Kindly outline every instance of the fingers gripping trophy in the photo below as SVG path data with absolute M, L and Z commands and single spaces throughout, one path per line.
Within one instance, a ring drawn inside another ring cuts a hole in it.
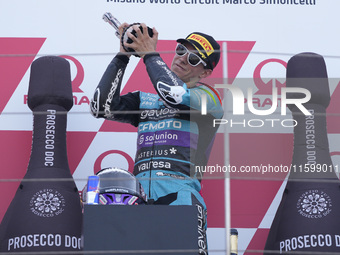
M 133 35 L 137 37 L 137 33 L 134 29 L 133 26 L 141 24 L 139 23 L 133 23 L 124 28 L 122 32 L 122 36 L 120 36 L 119 27 L 121 24 L 118 20 L 118 19 L 113 16 L 110 12 L 106 12 L 103 16 L 103 20 L 109 24 L 116 30 L 115 35 L 121 40 L 120 42 L 125 51 L 130 53 L 137 57 L 140 57 L 138 52 L 135 52 L 135 50 L 131 48 L 125 46 L 124 43 L 131 44 L 133 41 L 128 37 L 127 33 L 129 32 Z M 147 27 L 148 33 L 151 38 L 153 35 L 153 30 L 149 27 Z M 141 31 L 143 34 L 143 30 L 142 26 L 138 26 Z
M 313 252 L 313 254 L 322 254 L 328 252 L 340 253 L 340 183 L 330 157 L 326 123 L 326 109 L 330 102 L 330 94 L 326 67 L 323 57 L 314 53 L 302 53 L 292 57 L 287 63 L 287 87 L 306 88 L 311 94 L 311 99 L 303 106 L 309 111 L 310 115 L 305 115 L 294 105 L 289 106 L 293 117 L 297 124 L 294 128 L 294 145 L 291 171 L 282 198 L 271 227 L 265 247 L 265 254 L 284 254 L 290 252 L 297 254 L 306 254 L 306 252 Z M 296 99 L 302 96 L 297 93 L 287 94 L 287 98 Z
M 38 252 L 57 251 L 62 251 L 66 254 L 81 250 L 82 211 L 79 194 L 69 169 L 66 146 L 66 132 L 67 112 L 73 107 L 73 101 L 69 61 L 59 57 L 47 56 L 36 59 L 32 64 L 31 69 L 28 96 L 28 105 L 33 113 L 33 132 L 31 153 L 27 171 L 0 225 L 0 252 L 7 252 Z

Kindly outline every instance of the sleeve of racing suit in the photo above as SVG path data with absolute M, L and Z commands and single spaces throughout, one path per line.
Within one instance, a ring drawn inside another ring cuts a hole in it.
M 172 107 L 182 109 L 193 109 L 199 111 L 202 109 L 202 99 L 205 98 L 206 105 L 209 114 L 214 116 L 216 118 L 221 118 L 223 115 L 222 103 L 217 91 L 209 86 L 198 86 L 198 87 L 189 89 L 185 83 L 167 66 L 158 53 L 153 53 L 145 56 L 144 59 L 148 74 L 155 89 L 160 97 Z
M 139 105 L 140 101 L 138 92 L 129 93 L 125 95 L 120 96 L 121 85 L 124 73 L 129 60 L 128 56 L 118 53 L 108 66 L 101 79 L 95 91 L 90 104 L 91 113 L 97 118 L 102 118 L 124 122 L 137 126 L 138 124 L 138 114 L 135 113 L 139 110 Z

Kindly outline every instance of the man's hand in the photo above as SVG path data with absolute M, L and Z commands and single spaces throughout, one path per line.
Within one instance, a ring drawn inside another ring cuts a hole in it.
M 129 24 L 125 22 L 121 24 L 118 29 L 119 29 L 119 32 L 121 38 L 122 36 L 125 28 L 126 29 L 129 25 Z M 122 44 L 120 42 L 120 52 L 123 53 L 127 53 L 127 52 L 124 48 Z M 125 54 L 129 57 L 132 55 L 129 54 Z M 121 39 L 120 37 L 120 41 L 122 41 Z
M 158 40 L 158 34 L 157 30 L 153 27 L 153 36 L 151 37 L 149 36 L 148 31 L 146 24 L 142 23 L 137 25 L 132 26 L 132 27 L 136 32 L 136 36 L 134 36 L 131 32 L 127 31 L 127 35 L 132 41 L 133 42 L 129 44 L 125 42 L 124 41 L 124 46 L 127 48 L 131 48 L 135 50 L 138 55 L 142 58 L 147 54 L 150 53 L 156 52 L 156 48 Z M 141 26 L 143 30 L 143 34 L 139 27 L 140 26 Z M 123 25 L 127 23 L 122 24 Z

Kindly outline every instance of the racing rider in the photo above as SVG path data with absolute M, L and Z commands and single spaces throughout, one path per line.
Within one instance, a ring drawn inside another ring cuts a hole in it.
M 205 240 L 198 240 L 200 254 L 207 254 L 206 233 L 206 206 L 200 193 L 202 173 L 195 171 L 195 166 L 202 166 L 206 165 L 218 126 L 213 126 L 213 120 L 222 118 L 223 112 L 221 100 L 217 91 L 209 85 L 199 83 L 201 79 L 209 76 L 218 63 L 220 56 L 220 46 L 211 36 L 203 33 L 193 32 L 184 39 L 177 39 L 176 53 L 169 69 L 156 50 L 158 35 L 157 29 L 153 28 L 153 36 L 141 31 L 148 31 L 146 24 L 132 25 L 136 33 L 126 32 L 132 43 L 123 42 L 125 47 L 135 50 L 143 60 L 156 93 L 154 94 L 137 91 L 120 96 L 122 79 L 130 57 L 131 53 L 125 51 L 123 45 L 120 46 L 120 51 L 110 63 L 102 77 L 91 101 L 91 111 L 94 117 L 129 123 L 138 128 L 137 149 L 135 160 L 134 173 L 141 183 L 150 201 L 156 204 L 179 205 L 197 205 L 199 221 L 199 236 Z M 206 101 L 207 114 L 201 114 L 202 99 Z M 120 35 L 130 25 L 123 23 L 119 28 Z

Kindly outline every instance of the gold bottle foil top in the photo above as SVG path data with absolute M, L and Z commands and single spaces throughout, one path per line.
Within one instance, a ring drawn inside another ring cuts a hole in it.
M 233 255 L 237 255 L 238 253 L 238 231 L 235 229 L 231 229 L 230 232 L 230 254 Z

